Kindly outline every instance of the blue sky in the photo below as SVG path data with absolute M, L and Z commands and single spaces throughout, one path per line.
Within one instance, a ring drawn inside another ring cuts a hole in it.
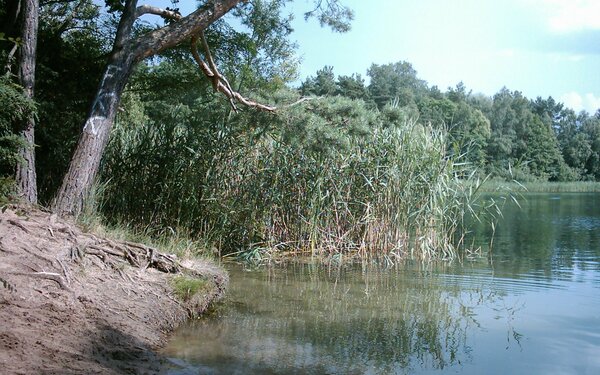
M 335 34 L 319 27 L 316 22 L 305 23 L 301 17 L 296 20 L 294 37 L 298 42 L 302 59 L 301 76 L 310 75 L 325 65 L 334 66 L 336 74 L 360 73 L 364 76 L 371 63 L 382 64 L 404 60 L 412 63 L 421 78 L 443 90 L 462 81 L 473 91 L 492 95 L 504 86 L 521 91 L 530 98 L 552 96 L 578 111 L 584 109 L 594 113 L 600 106 L 600 0 L 388 0 L 343 0 L 356 13 L 352 31 L 346 34 Z M 295 1 L 295 14 L 308 6 L 307 1 Z
M 313 6 L 313 0 L 294 0 L 289 9 L 295 14 L 293 39 L 297 41 L 302 62 L 300 72 L 301 80 L 326 65 L 333 66 L 337 75 L 360 73 L 364 78 L 371 63 L 384 64 L 403 60 L 412 63 L 420 78 L 444 91 L 461 81 L 475 92 L 492 95 L 504 86 L 521 91 L 529 98 L 552 96 L 577 111 L 586 110 L 592 113 L 600 108 L 600 0 L 347 0 L 340 1 L 355 11 L 355 18 L 350 33 L 339 34 L 320 27 L 315 20 L 305 22 L 301 14 Z M 182 0 L 180 5 L 185 15 L 187 7 L 196 2 Z

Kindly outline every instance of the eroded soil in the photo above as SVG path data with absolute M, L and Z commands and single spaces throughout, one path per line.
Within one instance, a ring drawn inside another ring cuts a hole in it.
M 154 351 L 161 346 L 169 332 L 192 314 L 202 313 L 212 301 L 222 297 L 228 278 L 219 268 L 205 261 L 190 261 L 183 263 L 174 258 L 142 245 L 116 241 L 85 233 L 72 223 L 35 209 L 16 206 L 4 210 L 0 216 L 0 373 L 6 374 L 160 374 L 164 360 Z M 170 278 L 182 272 L 206 279 L 206 288 L 189 302 L 183 303 L 173 295 Z

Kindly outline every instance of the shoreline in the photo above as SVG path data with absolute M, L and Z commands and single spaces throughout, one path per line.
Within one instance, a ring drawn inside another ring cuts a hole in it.
M 223 297 L 228 281 L 227 274 L 213 263 L 203 260 L 190 260 L 180 261 L 144 245 L 108 239 L 85 232 L 71 222 L 29 207 L 13 206 L 0 213 L 0 343 L 0 366 L 5 374 L 160 374 L 166 359 L 156 351 L 163 346 L 172 330 L 191 317 L 199 315 L 212 303 Z M 203 281 L 202 288 L 183 303 L 176 295 L 173 278 L 182 275 Z

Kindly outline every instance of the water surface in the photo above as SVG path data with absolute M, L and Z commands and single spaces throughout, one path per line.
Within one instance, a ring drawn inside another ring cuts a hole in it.
M 598 194 L 528 194 L 521 208 L 508 206 L 497 228 L 491 256 L 462 262 L 425 264 L 409 262 L 390 268 L 359 266 L 294 265 L 253 269 L 239 265 L 229 265 L 231 282 L 226 303 L 212 315 L 182 327 L 165 350 L 173 362 L 168 371 L 172 374 L 574 374 L 600 374 L 600 211 Z M 491 230 L 480 227 L 474 241 L 484 245 L 490 242 Z

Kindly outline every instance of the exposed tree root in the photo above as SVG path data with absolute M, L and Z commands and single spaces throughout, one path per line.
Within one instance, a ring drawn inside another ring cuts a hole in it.
M 54 281 L 59 284 L 62 289 L 65 290 L 70 291 L 70 288 L 60 274 L 56 273 L 42 271 L 42 272 L 27 273 L 15 272 L 10 274 L 16 275 L 20 275 L 29 277 L 34 278 L 39 278 L 46 279 Z
M 165 254 L 150 246 L 115 240 L 84 232 L 73 223 L 30 207 L 10 206 L 0 212 L 0 323 L 0 373 L 69 373 L 78 374 L 97 373 L 108 374 L 139 373 L 161 373 L 162 358 L 152 350 L 162 344 L 166 333 L 191 316 L 196 316 L 206 309 L 209 304 L 222 296 L 227 283 L 227 274 L 208 262 L 199 260 L 181 260 Z M 189 300 L 177 300 L 170 274 L 178 271 L 207 281 L 206 288 Z M 115 350 L 128 357 L 114 357 Z

